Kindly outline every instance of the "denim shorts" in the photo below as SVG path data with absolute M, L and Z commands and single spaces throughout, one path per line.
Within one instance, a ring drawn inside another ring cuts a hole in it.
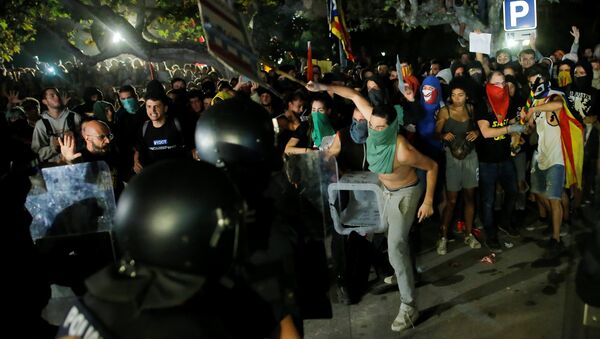
M 562 195 L 565 181 L 565 169 L 564 165 L 554 165 L 545 170 L 540 170 L 536 161 L 532 166 L 531 175 L 531 192 L 544 195 L 547 199 L 554 200 L 560 200 Z

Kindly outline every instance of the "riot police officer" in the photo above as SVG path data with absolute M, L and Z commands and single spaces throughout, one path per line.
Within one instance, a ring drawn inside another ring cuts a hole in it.
M 93 333 L 103 337 L 134 338 L 266 338 L 279 331 L 271 307 L 248 286 L 237 269 L 237 259 L 245 255 L 244 225 L 245 205 L 238 191 L 224 173 L 210 164 L 189 160 L 172 160 L 151 165 L 132 180 L 124 191 L 118 204 L 113 232 L 116 241 L 119 263 L 105 268 L 86 280 L 88 292 L 81 301 L 70 308 L 58 335 L 82 336 L 86 333 Z
M 252 220 L 247 224 L 249 253 L 247 265 L 254 288 L 272 304 L 277 318 L 286 322 L 292 315 L 296 329 L 302 332 L 302 318 L 331 318 L 331 305 L 328 298 L 329 283 L 324 249 L 322 216 L 314 210 L 289 182 L 282 170 L 282 154 L 277 151 L 273 121 L 263 107 L 241 94 L 210 107 L 197 122 L 195 138 L 197 151 L 200 158 L 221 168 L 231 177 L 247 202 Z M 278 288 L 266 288 L 275 282 Z

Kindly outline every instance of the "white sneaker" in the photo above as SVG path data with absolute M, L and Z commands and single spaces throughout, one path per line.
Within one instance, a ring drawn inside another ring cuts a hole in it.
M 399 332 L 409 328 L 414 328 L 414 324 L 418 318 L 419 314 L 418 310 L 414 307 L 410 306 L 406 304 L 401 304 L 399 313 L 393 322 L 391 326 L 392 331 Z
M 396 275 L 392 275 L 384 278 L 384 283 L 391 285 L 396 285 L 397 283 Z
M 471 234 L 470 234 L 466 237 L 465 238 L 464 243 L 468 245 L 470 248 L 475 249 L 481 248 L 481 245 L 477 239 Z
M 443 255 L 447 254 L 447 239 L 444 237 L 443 237 L 439 239 L 436 245 L 436 250 L 438 255 Z

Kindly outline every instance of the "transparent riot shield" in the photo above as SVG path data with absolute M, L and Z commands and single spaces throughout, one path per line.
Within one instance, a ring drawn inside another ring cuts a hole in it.
M 335 157 L 329 156 L 325 151 L 317 151 L 288 157 L 286 161 L 286 173 L 291 183 L 298 188 L 301 195 L 307 198 L 311 205 L 321 213 L 323 222 L 324 229 L 328 229 L 331 224 L 331 219 L 329 206 L 328 189 L 330 185 L 338 182 L 339 174 Z
M 49 302 L 46 311 L 50 314 L 63 314 L 65 305 L 69 305 L 76 295 L 82 295 L 85 291 L 84 282 L 89 276 L 115 260 L 115 254 L 110 233 L 116 209 L 111 172 L 106 162 L 96 162 L 75 164 L 42 169 L 41 174 L 32 179 L 32 187 L 26 201 L 26 206 L 33 218 L 30 228 L 31 234 L 39 253 L 49 281 L 52 285 L 52 298 Z
M 26 206 L 33 218 L 30 228 L 31 235 L 34 240 L 45 237 L 82 234 L 106 231 L 111 229 L 116 208 L 111 171 L 106 163 L 101 161 L 61 166 L 42 169 L 41 175 L 32 180 L 32 188 L 26 200 Z
M 328 185 L 337 181 L 338 176 L 336 163 L 334 158 L 326 156 L 325 152 L 311 152 L 307 154 L 289 157 L 286 161 L 285 168 L 287 178 L 294 188 L 297 196 L 293 206 L 286 206 L 289 210 L 293 209 L 295 220 L 290 221 L 296 225 L 296 231 L 298 235 L 296 249 L 296 279 L 298 286 L 298 296 L 297 301 L 303 319 L 330 318 L 332 314 L 329 292 L 330 288 L 330 277 L 327 261 L 326 236 L 331 228 L 331 221 L 326 197 Z

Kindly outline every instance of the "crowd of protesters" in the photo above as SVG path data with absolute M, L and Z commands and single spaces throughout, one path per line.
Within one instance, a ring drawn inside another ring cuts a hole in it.
M 259 71 L 263 86 L 242 76 L 224 80 L 217 71 L 202 65 L 150 65 L 138 59 L 127 60 L 114 59 L 90 68 L 68 61 L 53 67 L 43 64 L 30 68 L 0 70 L 0 103 L 11 131 L 37 154 L 41 164 L 51 166 L 81 161 L 106 160 L 114 174 L 116 191 L 133 176 L 155 162 L 170 158 L 199 158 L 194 148 L 194 124 L 207 107 L 237 95 L 246 95 L 262 105 L 273 117 L 282 158 L 321 150 L 336 155 L 341 171 L 370 170 L 387 174 L 385 167 L 395 168 L 396 164 L 371 163 L 370 159 L 380 159 L 368 143 L 391 129 L 394 140 L 399 133 L 407 143 L 397 144 L 435 161 L 437 171 L 434 194 L 426 195 L 424 203 L 431 205 L 440 229 L 436 250 L 439 255 L 447 254 L 447 242 L 458 219 L 465 244 L 471 248 L 486 246 L 493 252 L 503 252 L 501 237 L 518 238 L 522 232 L 543 228 L 549 237 L 547 257 L 559 257 L 564 250 L 562 239 L 573 219 L 580 217 L 580 208 L 597 200 L 597 176 L 599 154 L 598 91 L 600 87 L 600 48 L 579 48 L 579 30 L 573 27 L 574 42 L 568 53 L 558 48 L 546 57 L 532 45 L 517 52 L 504 48 L 489 56 L 464 52 L 449 60 L 432 60 L 418 65 L 402 59 L 399 67 L 382 62 L 376 65 L 356 65 L 323 73 L 319 67 L 313 67 L 313 80 L 306 86 L 308 69 L 284 64 L 279 70 L 286 76 L 273 72 Z M 412 271 L 408 260 L 399 260 L 389 251 L 394 270 L 381 273 L 389 284 L 414 285 L 414 281 L 398 274 L 399 270 Z M 416 318 L 414 301 L 402 299 L 403 307 L 392 329 L 401 330 L 411 326 Z M 416 184 L 431 182 L 431 166 L 416 161 Z M 523 211 L 534 206 L 540 219 L 531 225 L 523 225 Z M 419 209 L 419 219 L 429 216 Z M 566 131 L 567 118 L 573 131 Z M 396 187 L 384 187 L 392 192 Z

